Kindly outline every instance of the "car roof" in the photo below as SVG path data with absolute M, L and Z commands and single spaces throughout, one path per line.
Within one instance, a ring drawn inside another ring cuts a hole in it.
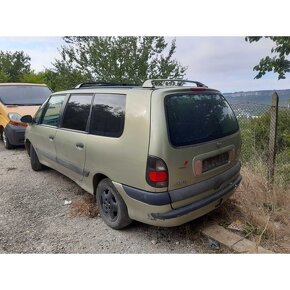
M 16 83 L 10 82 L 8 83 L 0 83 L 0 86 L 28 86 L 26 85 L 33 86 L 47 86 L 46 84 L 42 84 L 30 83 Z
M 217 90 L 209 88 L 201 82 L 177 79 L 151 79 L 146 81 L 141 85 L 121 83 L 112 83 L 98 82 L 82 83 L 78 85 L 74 88 L 69 90 L 59 92 L 55 92 L 55 94 L 61 94 L 84 93 L 94 93 L 98 92 L 103 93 L 119 93 L 121 92 L 125 94 L 132 90 L 151 90 L 182 91 L 186 90 L 197 91 L 211 91 L 220 92 Z M 188 83 L 191 85 L 184 86 L 183 83 Z M 161 85 L 164 81 L 165 85 Z

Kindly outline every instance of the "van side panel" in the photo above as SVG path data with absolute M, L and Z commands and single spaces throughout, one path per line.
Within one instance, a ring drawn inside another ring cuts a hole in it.
M 83 179 L 81 186 L 90 192 L 94 192 L 93 185 L 93 176 L 100 173 L 108 177 L 113 181 L 141 189 L 146 189 L 146 185 L 145 176 L 149 142 L 150 128 L 150 103 L 151 91 L 141 89 L 137 90 L 127 91 L 124 130 L 122 135 L 119 138 L 100 136 L 88 134 L 86 141 L 86 153 L 85 170 L 89 175 Z

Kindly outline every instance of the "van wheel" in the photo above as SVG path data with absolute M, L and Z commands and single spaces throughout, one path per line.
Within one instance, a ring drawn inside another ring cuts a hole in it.
M 118 193 L 110 179 L 106 178 L 101 181 L 98 185 L 96 192 L 96 199 L 98 206 L 99 212 L 105 223 L 109 226 L 114 229 L 121 229 L 129 225 L 133 221 L 129 217 L 126 205 L 123 200 L 119 193 Z
M 40 163 L 34 148 L 31 144 L 30 146 L 30 154 L 31 166 L 34 171 L 39 171 L 43 169 L 43 165 Z
M 2 138 L 4 145 L 6 149 L 13 149 L 14 147 L 9 141 L 8 137 L 6 135 L 4 129 L 2 133 Z

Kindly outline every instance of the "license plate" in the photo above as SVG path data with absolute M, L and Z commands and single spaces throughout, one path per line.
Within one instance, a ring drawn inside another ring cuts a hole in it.
M 229 153 L 227 152 L 220 154 L 203 160 L 202 163 L 202 171 L 203 173 L 220 166 L 228 163 L 229 159 Z

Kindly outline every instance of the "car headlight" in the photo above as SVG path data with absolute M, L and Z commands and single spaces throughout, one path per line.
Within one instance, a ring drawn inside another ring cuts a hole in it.
M 9 113 L 8 114 L 8 118 L 12 121 L 17 122 L 21 122 L 20 120 L 22 116 L 20 114 L 13 112 Z
M 20 114 L 13 112 L 9 113 L 7 114 L 9 115 L 7 115 L 9 119 L 10 119 L 9 124 L 16 126 L 25 127 L 27 127 L 27 124 L 22 122 L 20 121 L 22 120 L 20 120 L 22 116 Z

